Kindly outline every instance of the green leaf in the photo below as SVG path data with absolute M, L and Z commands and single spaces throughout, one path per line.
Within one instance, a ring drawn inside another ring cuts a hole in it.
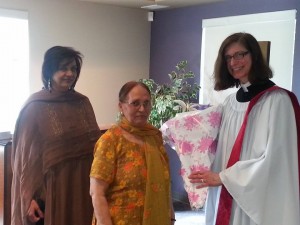
M 195 74 L 191 71 L 188 71 L 187 68 L 188 63 L 187 60 L 182 60 L 175 65 L 176 70 L 168 74 L 170 82 L 163 84 L 158 84 L 152 79 L 141 79 L 140 81 L 146 84 L 149 88 L 151 92 L 152 100 L 153 104 L 151 113 L 149 117 L 149 122 L 155 126 L 155 127 L 160 128 L 163 123 L 170 119 L 174 117 L 177 113 L 182 112 L 183 108 L 175 102 L 180 99 L 187 105 L 190 103 L 191 99 L 196 99 L 198 95 L 200 89 L 200 85 L 196 83 L 191 85 L 187 80 L 188 79 L 194 78 Z M 177 100 L 174 102 L 175 98 Z

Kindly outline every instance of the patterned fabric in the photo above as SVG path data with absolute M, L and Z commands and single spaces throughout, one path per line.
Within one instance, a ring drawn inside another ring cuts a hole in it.
M 91 199 L 89 193 L 89 173 L 93 155 L 94 146 L 100 135 L 100 131 L 90 102 L 87 97 L 76 92 L 58 93 L 43 90 L 32 95 L 25 104 L 21 111 L 17 121 L 13 138 L 12 157 L 12 167 L 13 171 L 12 188 L 12 208 L 11 225 L 27 225 L 31 224 L 27 218 L 27 211 L 32 199 L 42 199 L 45 203 L 45 216 L 44 225 L 65 224 L 80 225 L 90 223 L 92 218 L 93 210 Z
M 179 114 L 174 118 L 166 122 L 162 127 L 163 136 L 167 143 L 174 146 L 174 148 L 178 155 L 181 162 L 181 169 L 180 173 L 184 181 L 184 187 L 188 194 L 190 204 L 193 209 L 199 209 L 203 207 L 205 203 L 207 192 L 207 188 L 197 189 L 195 188 L 196 184 L 191 184 L 188 178 L 189 174 L 194 171 L 209 170 L 210 166 L 214 159 L 216 147 L 216 140 L 218 133 L 221 120 L 221 112 L 222 108 L 220 104 L 219 106 L 213 106 L 201 111 L 193 111 Z
M 137 128 L 131 127 L 127 121 L 123 119 L 120 124 L 109 129 L 97 142 L 90 176 L 104 181 L 110 184 L 107 194 L 107 199 L 112 220 L 114 225 L 167 225 L 171 223 L 170 216 L 170 180 L 168 160 L 162 141 L 161 134 L 159 130 L 150 125 L 145 126 L 142 130 Z M 143 146 L 128 140 L 122 135 L 123 129 L 144 139 L 146 144 Z

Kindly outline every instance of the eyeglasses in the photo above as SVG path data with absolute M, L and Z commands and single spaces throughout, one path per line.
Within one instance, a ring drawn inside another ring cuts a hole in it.
M 150 101 L 138 102 L 140 101 L 135 101 L 131 102 L 122 102 L 128 104 L 133 107 L 137 109 L 138 109 L 143 105 L 144 108 L 147 109 L 151 108 L 152 105 Z
M 240 60 L 244 58 L 244 56 L 248 54 L 249 52 L 250 51 L 245 51 L 243 52 L 237 52 L 231 56 L 232 55 L 225 55 L 225 59 L 227 63 L 231 62 L 232 57 L 234 60 Z

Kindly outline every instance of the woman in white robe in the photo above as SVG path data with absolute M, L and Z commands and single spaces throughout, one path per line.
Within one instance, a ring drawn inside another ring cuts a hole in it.
M 295 96 L 291 93 L 279 88 L 274 88 L 275 84 L 269 80 L 272 76 L 272 72 L 263 59 L 258 43 L 252 35 L 245 33 L 236 33 L 226 38 L 219 49 L 219 54 L 215 66 L 215 90 L 223 90 L 235 86 L 241 86 L 237 93 L 228 96 L 223 105 L 223 112 L 215 160 L 210 171 L 200 171 L 192 173 L 190 177 L 192 183 L 199 183 L 198 188 L 209 187 L 209 192 L 206 204 L 206 225 L 213 225 L 229 224 L 234 225 L 300 225 L 299 192 L 299 129 L 300 106 Z M 249 114 L 241 149 L 239 156 L 239 160 L 229 167 L 227 165 L 234 145 L 244 119 L 249 102 L 258 94 L 262 94 L 252 109 Z M 221 187 L 226 189 L 232 198 L 232 206 L 229 217 L 229 221 L 226 221 L 224 216 L 218 216 Z

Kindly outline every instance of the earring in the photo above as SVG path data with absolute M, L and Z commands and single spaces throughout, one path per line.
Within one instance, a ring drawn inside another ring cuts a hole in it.
M 120 122 L 122 120 L 123 116 L 123 112 L 121 111 L 122 112 L 118 111 L 120 112 L 117 114 L 117 121 Z
M 74 91 L 75 83 L 73 84 L 70 86 L 69 86 L 68 90 L 71 91 L 75 92 Z
M 51 82 L 51 78 L 49 78 L 48 83 L 48 89 L 50 93 L 52 91 Z
M 77 75 L 75 82 L 70 86 L 68 90 L 71 91 L 75 92 L 74 88 L 75 88 L 76 83 L 78 79 L 78 77 Z

